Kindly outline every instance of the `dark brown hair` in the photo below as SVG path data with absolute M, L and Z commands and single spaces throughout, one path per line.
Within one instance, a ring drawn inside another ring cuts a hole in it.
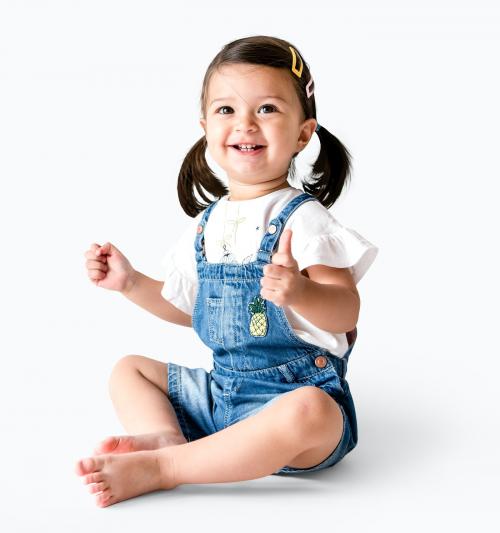
M 268 36 L 252 36 L 233 41 L 225 45 L 211 62 L 204 76 L 200 101 L 202 116 L 205 117 L 206 101 L 209 82 L 214 72 L 223 65 L 243 63 L 284 69 L 290 74 L 304 114 L 304 120 L 311 118 L 316 119 L 316 107 L 314 94 L 307 98 L 306 86 L 311 78 L 309 67 L 296 47 L 284 40 Z M 321 124 L 321 128 L 317 131 L 321 146 L 319 154 L 313 165 L 308 180 L 302 183 L 303 190 L 313 195 L 327 208 L 331 207 L 340 195 L 350 173 L 350 154 L 343 144 Z M 207 196 L 207 192 L 219 199 L 230 192 L 211 170 L 205 158 L 207 144 L 205 134 L 188 152 L 182 164 L 179 174 L 177 188 L 180 203 L 183 209 L 189 216 L 194 217 L 215 201 Z M 293 56 L 289 47 L 293 47 L 297 56 L 297 68 L 302 61 L 303 68 L 300 78 L 292 72 Z M 291 157 L 289 173 L 293 179 L 295 172 L 294 159 L 298 152 Z M 195 188 L 199 195 L 207 204 L 201 204 L 195 195 Z

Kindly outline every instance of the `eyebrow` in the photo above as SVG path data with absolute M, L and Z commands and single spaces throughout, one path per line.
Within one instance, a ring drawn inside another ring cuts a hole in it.
M 263 99 L 277 99 L 287 103 L 287 101 L 283 98 L 279 96 L 276 96 L 269 95 L 265 96 L 261 96 L 255 97 L 260 100 Z M 235 99 L 232 97 L 220 97 L 222 98 L 217 98 L 213 100 L 212 101 L 209 105 L 211 106 L 214 103 L 218 101 L 229 100 Z

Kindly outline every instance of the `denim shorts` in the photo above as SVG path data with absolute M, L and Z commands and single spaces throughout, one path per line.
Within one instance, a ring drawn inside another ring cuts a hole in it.
M 309 468 L 294 468 L 285 466 L 272 474 L 292 474 L 317 471 L 334 466 L 357 445 L 357 430 L 355 410 L 347 381 L 337 373 L 333 365 L 328 365 L 329 372 L 318 372 L 309 354 L 291 363 L 293 372 L 302 371 L 304 376 L 312 367 L 314 374 L 293 387 L 281 385 L 268 379 L 252 379 L 242 378 L 243 373 L 223 368 L 214 362 L 214 368 L 209 373 L 203 368 L 191 368 L 168 362 L 168 387 L 169 397 L 186 440 L 190 442 L 215 433 L 237 422 L 255 414 L 273 403 L 284 394 L 304 385 L 315 385 L 326 391 L 338 403 L 343 415 L 343 432 L 339 443 L 329 456 L 320 463 Z

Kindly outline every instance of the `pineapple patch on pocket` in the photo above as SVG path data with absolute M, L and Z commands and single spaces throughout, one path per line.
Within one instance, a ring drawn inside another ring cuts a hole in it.
M 249 331 L 252 336 L 257 337 L 262 337 L 266 336 L 268 328 L 268 323 L 266 311 L 266 303 L 264 299 L 259 296 L 255 296 L 248 306 L 248 309 L 251 315 L 251 318 L 249 324 Z

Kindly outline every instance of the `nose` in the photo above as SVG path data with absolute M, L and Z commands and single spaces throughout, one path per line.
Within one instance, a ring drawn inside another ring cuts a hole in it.
M 245 113 L 240 116 L 236 123 L 235 128 L 236 131 L 255 131 L 257 128 L 253 117 L 251 113 Z

